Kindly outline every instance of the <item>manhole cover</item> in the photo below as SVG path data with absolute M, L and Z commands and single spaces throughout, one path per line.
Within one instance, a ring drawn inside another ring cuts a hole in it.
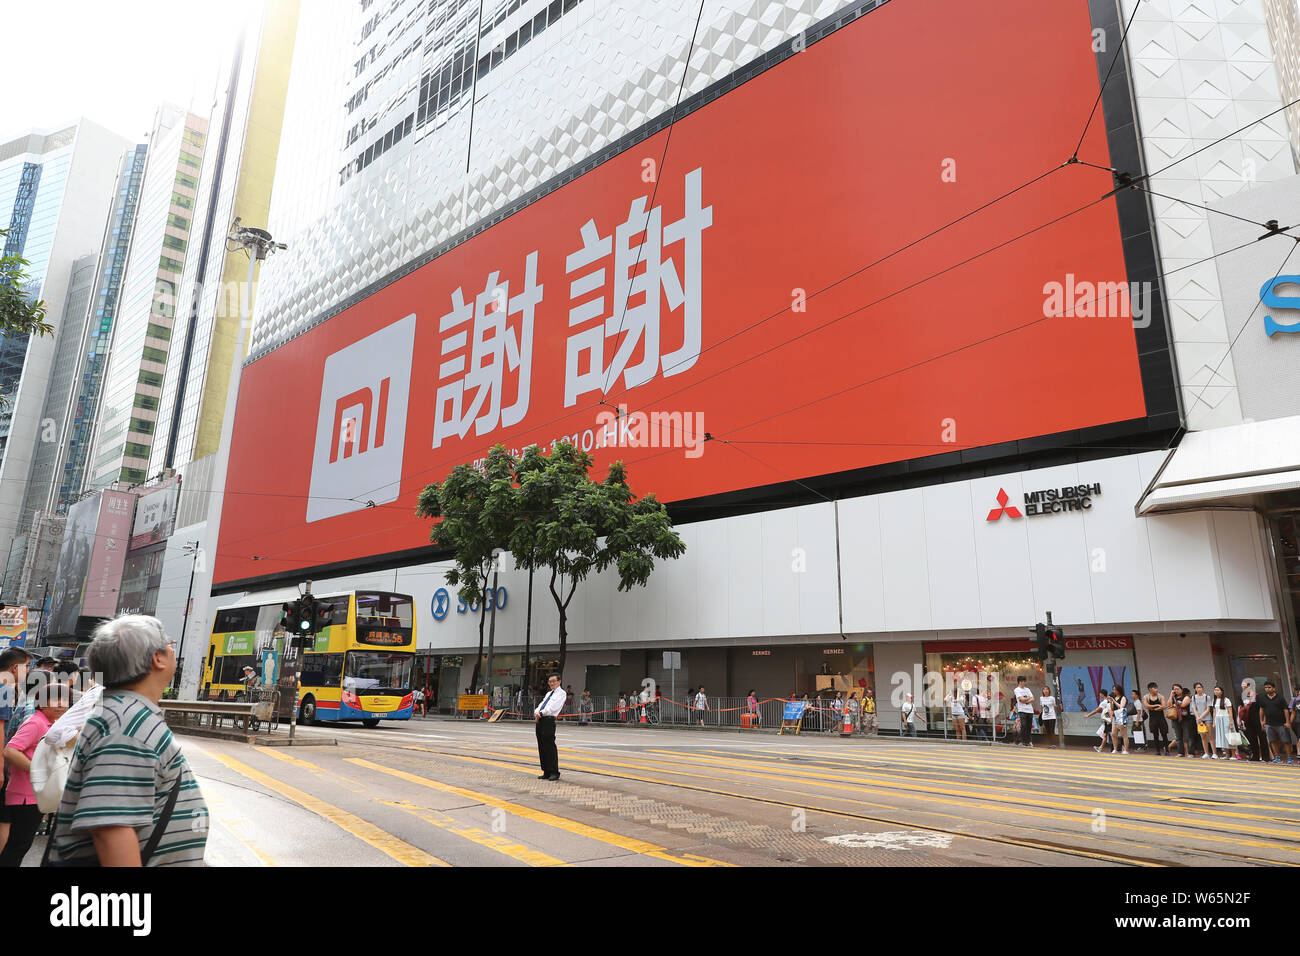
M 953 839 L 951 835 L 926 831 L 908 831 L 904 830 L 872 833 L 844 834 L 822 838 L 824 842 L 840 846 L 859 848 L 877 848 L 899 850 L 910 849 L 919 847 L 944 848 L 950 847 Z

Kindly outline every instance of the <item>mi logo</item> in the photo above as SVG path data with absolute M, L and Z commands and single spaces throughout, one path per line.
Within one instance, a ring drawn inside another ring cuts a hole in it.
M 330 463 L 337 461 L 342 447 L 342 457 L 347 458 L 353 454 L 357 428 L 357 416 L 344 418 L 345 413 L 359 408 L 361 425 L 360 453 L 366 452 L 369 447 L 370 424 L 374 394 L 372 388 L 364 387 L 338 399 L 335 405 L 333 433 L 339 437 L 331 446 Z M 384 442 L 388 397 L 391 378 L 386 376 L 380 383 L 378 405 L 376 413 L 374 448 L 380 448 Z
M 380 504 L 394 502 L 399 494 L 417 316 L 412 314 L 328 356 L 324 368 L 306 521 L 310 522 L 359 510 L 371 503 Z

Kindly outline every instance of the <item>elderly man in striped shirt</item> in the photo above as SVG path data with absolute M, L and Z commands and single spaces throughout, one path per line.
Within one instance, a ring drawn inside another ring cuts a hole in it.
M 123 615 L 98 627 L 88 653 L 90 669 L 102 675 L 105 688 L 97 711 L 85 722 L 73 757 L 51 844 L 49 862 L 56 866 L 157 866 L 202 865 L 208 830 L 208 813 L 202 794 L 180 747 L 167 726 L 157 702 L 171 681 L 176 667 L 174 642 L 167 637 L 160 621 L 150 616 Z

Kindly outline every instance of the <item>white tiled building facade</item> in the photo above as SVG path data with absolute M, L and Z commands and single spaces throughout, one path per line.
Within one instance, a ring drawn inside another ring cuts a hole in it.
M 684 525 L 687 558 L 658 569 L 649 590 L 617 595 L 608 579 L 589 582 L 570 618 L 574 653 L 565 681 L 581 686 L 584 666 L 611 666 L 630 651 L 664 646 L 719 649 L 855 642 L 874 648 L 877 694 L 885 697 L 888 672 L 909 669 L 931 655 L 926 642 L 1011 640 L 1049 608 L 1075 635 L 1133 640 L 1127 662 L 1144 680 L 1231 680 L 1243 658 L 1272 659 L 1273 674 L 1289 668 L 1265 521 L 1248 512 L 1137 516 L 1133 508 L 1161 470 L 1161 452 L 1027 468 L 800 508 Z M 828 16 L 869 14 L 870 7 L 836 0 L 724 0 L 633 3 L 628 0 L 497 0 L 484 4 L 481 27 L 472 2 L 361 2 L 311 5 L 302 13 L 269 228 L 291 248 L 265 265 L 249 357 L 256 358 L 336 313 L 369 287 L 592 156 Z M 1300 42 L 1292 0 L 1115 0 L 1121 25 L 1137 10 L 1116 84 L 1131 82 L 1144 161 L 1152 197 L 1170 335 L 1187 426 L 1194 430 L 1239 423 L 1243 418 L 1214 261 L 1207 212 L 1196 207 L 1295 173 L 1300 108 L 1281 109 L 1295 90 Z M 415 595 L 423 646 L 461 655 L 477 641 L 472 618 L 430 618 L 442 569 L 425 564 L 317 582 L 326 587 L 384 587 Z M 1105 488 L 1093 512 L 994 525 L 984 514 L 1004 488 L 1009 495 L 1094 481 Z M 510 580 L 511 621 L 498 621 L 498 648 L 519 654 L 523 580 Z M 553 610 L 541 585 L 533 640 L 554 631 Z M 802 548 L 819 571 L 803 576 L 789 573 L 794 548 Z

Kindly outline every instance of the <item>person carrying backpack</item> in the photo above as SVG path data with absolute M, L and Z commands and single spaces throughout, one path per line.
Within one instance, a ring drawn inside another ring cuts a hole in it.
M 4 801 L 10 812 L 10 831 L 4 849 L 0 851 L 0 868 L 18 868 L 30 848 L 44 813 L 38 805 L 31 778 L 32 758 L 39 744 L 55 721 L 64 714 L 70 703 L 71 689 L 64 684 L 50 683 L 35 693 L 35 710 L 4 748 L 3 757 L 9 777 L 5 790 Z

